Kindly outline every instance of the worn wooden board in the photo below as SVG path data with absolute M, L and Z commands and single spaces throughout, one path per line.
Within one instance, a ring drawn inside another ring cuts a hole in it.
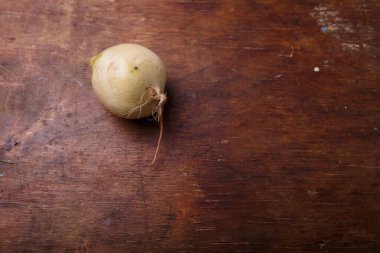
M 236 1 L 144 0 L 117 1 L 91 0 L 0 1 L 0 252 L 339 252 L 378 252 L 380 245 L 380 108 L 379 59 L 380 3 L 375 0 L 315 1 L 245 0 Z M 156 123 L 147 120 L 129 121 L 115 118 L 103 109 L 92 92 L 90 77 L 89 58 L 105 48 L 123 42 L 137 43 L 149 47 L 159 55 L 167 65 L 169 79 L 167 83 L 169 101 L 165 113 L 166 126 L 161 150 L 156 164 L 149 168 L 159 131 Z

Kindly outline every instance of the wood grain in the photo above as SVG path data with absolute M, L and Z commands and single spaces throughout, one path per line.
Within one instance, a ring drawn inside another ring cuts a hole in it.
M 379 74 L 380 4 L 377 0 L 310 1 L 250 0 L 198 0 L 133 0 L 127 1 L 105 0 L 50 0 L 20 1 L 2 0 L 0 4 L 0 194 L 0 252 L 9 252 L 378 252 L 380 245 L 380 78 Z M 89 58 L 107 47 L 124 42 L 138 43 L 155 51 L 166 63 L 169 77 L 167 84 L 169 100 L 165 113 L 165 131 L 160 153 L 154 167 L 148 166 L 153 156 L 159 129 L 157 124 L 150 120 L 130 121 L 115 118 L 103 109 L 93 93 L 90 80 Z

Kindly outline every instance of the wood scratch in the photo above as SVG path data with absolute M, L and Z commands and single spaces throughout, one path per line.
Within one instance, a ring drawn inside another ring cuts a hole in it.
M 140 169 L 139 171 L 140 185 L 140 189 L 143 203 L 144 219 L 144 223 L 145 235 L 148 243 L 144 244 L 145 252 L 149 251 L 148 250 L 147 247 L 149 247 L 150 249 L 151 241 L 149 234 L 149 227 L 148 218 L 147 207 L 145 191 L 144 177 Z
M 5 160 L 1 159 L 3 160 L 0 160 L 0 162 L 10 164 L 27 163 L 24 161 L 17 161 Z
M 22 206 L 21 204 L 14 202 L 0 202 L 0 208 L 18 208 Z
M 194 230 L 201 231 L 212 231 L 217 229 L 214 227 L 200 227 L 202 228 L 197 228 Z
M 324 6 L 320 5 L 320 6 L 315 7 L 313 12 L 309 13 L 317 22 L 321 27 L 321 31 L 325 33 L 329 32 L 328 33 L 341 31 L 349 33 L 353 33 L 354 32 L 353 27 L 349 20 L 345 20 L 340 17 L 339 16 L 339 11 L 333 10 L 332 11 L 332 6 Z M 334 36 L 338 37 L 338 34 Z
M 170 229 L 172 225 L 172 220 L 173 220 L 172 218 L 174 214 L 173 214 L 172 210 L 172 206 L 170 203 L 169 207 L 168 224 L 166 224 L 164 232 L 162 237 L 161 238 L 162 241 L 166 239 Z
M 348 51 L 346 50 L 359 51 L 360 49 L 360 45 L 356 43 L 341 43 L 343 50 Z
M 283 57 L 292 58 L 294 54 L 294 50 L 293 46 L 291 46 L 291 50 L 290 54 L 286 55 L 283 54 L 279 54 L 278 56 Z
M 83 83 L 79 80 L 75 78 L 69 78 L 81 87 L 83 87 Z
M 248 242 L 211 242 L 208 244 L 215 245 L 249 245 L 252 243 Z

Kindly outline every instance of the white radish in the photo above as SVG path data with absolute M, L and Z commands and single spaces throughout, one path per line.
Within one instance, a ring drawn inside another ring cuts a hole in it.
M 120 44 L 106 49 L 97 55 L 91 58 L 92 76 L 92 85 L 96 94 L 105 108 L 116 116 L 129 119 L 137 119 L 153 115 L 160 124 L 160 133 L 156 150 L 152 163 L 156 160 L 157 154 L 160 146 L 163 130 L 163 109 L 167 99 L 166 93 L 164 92 L 166 80 L 166 69 L 160 58 L 152 51 L 142 46 L 134 44 Z

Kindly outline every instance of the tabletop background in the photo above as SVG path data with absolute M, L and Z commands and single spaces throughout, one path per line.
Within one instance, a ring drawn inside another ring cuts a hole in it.
M 380 2 L 373 0 L 307 1 L 253 0 L 159 0 L 132 0 L 128 1 L 80 0 L 0 0 L 0 252 L 9 252 L 378 252 L 380 245 L 380 66 L 379 62 Z M 154 166 L 149 167 L 156 145 L 160 127 L 151 120 L 129 121 L 115 118 L 100 105 L 91 88 L 89 59 L 105 48 L 124 42 L 141 44 L 155 51 L 166 64 L 168 73 L 167 89 L 169 100 L 165 110 L 165 130 L 160 152 Z

